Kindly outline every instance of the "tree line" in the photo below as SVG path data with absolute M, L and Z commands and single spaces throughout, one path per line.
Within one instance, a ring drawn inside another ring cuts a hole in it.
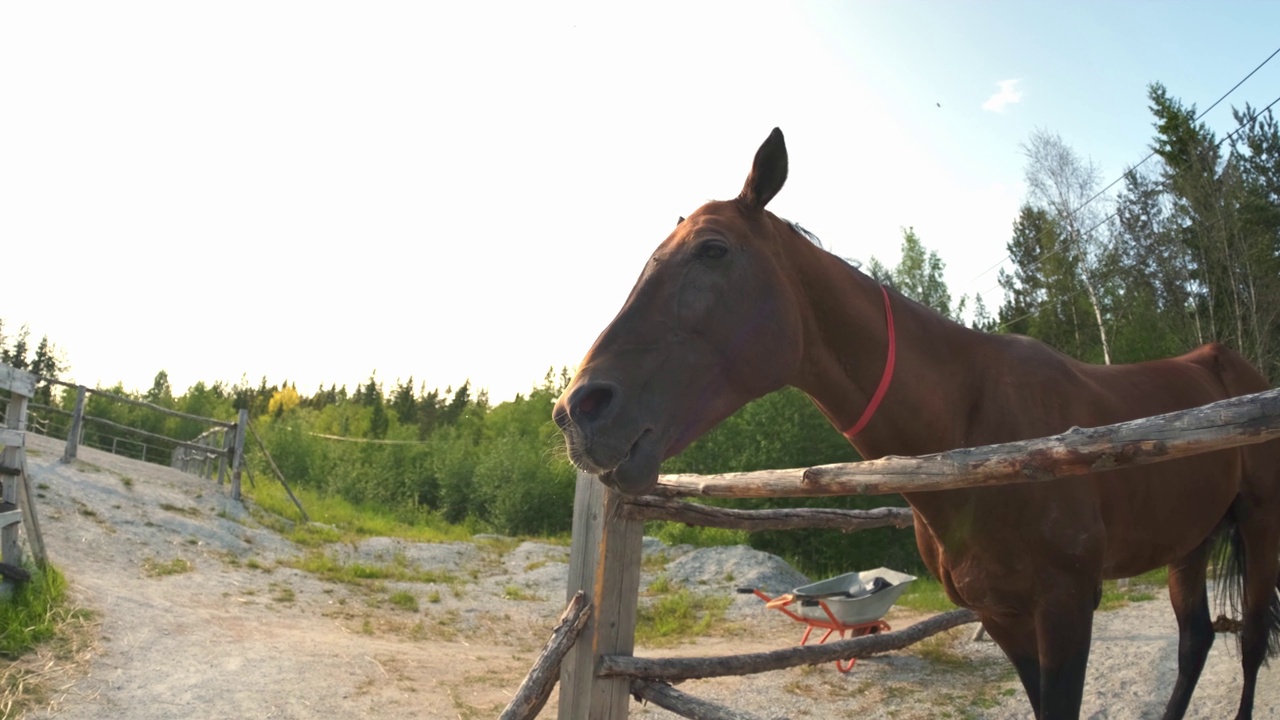
M 865 271 L 946 315 L 985 332 L 1016 332 L 1039 338 L 1075 358 L 1098 363 L 1138 361 L 1177 354 L 1209 341 L 1222 341 L 1245 354 L 1274 381 L 1280 374 L 1280 132 L 1270 110 L 1235 109 L 1238 130 L 1220 139 L 1186 106 L 1156 83 L 1148 91 L 1155 131 L 1149 160 L 1126 171 L 1114 195 L 1106 195 L 1097 167 L 1053 133 L 1038 129 L 1022 144 L 1028 193 L 1006 241 L 1010 267 L 997 280 L 1003 299 L 993 316 L 979 294 L 954 300 L 943 278 L 946 263 L 910 228 L 904 229 L 900 258 L 891 265 L 872 257 Z M 197 415 L 228 420 L 245 407 L 282 473 L 293 484 L 385 510 L 409 520 L 428 516 L 486 531 L 515 535 L 561 535 L 570 528 L 575 472 L 565 457 L 559 432 L 550 419 L 551 406 L 571 378 L 564 368 L 512 400 L 494 405 L 469 383 L 432 390 L 410 378 L 385 385 L 374 374 L 351 390 L 334 384 L 303 395 L 293 383 L 198 384 L 176 397 L 163 370 L 147 391 L 133 394 L 118 385 L 110 391 Z M 752 402 L 664 466 L 664 472 L 716 473 L 856 461 L 856 452 L 801 392 L 788 388 Z M 734 538 L 786 557 L 813 576 L 882 564 L 909 570 L 920 567 L 911 533 L 886 529 L 848 534 L 829 531 L 761 532 Z M 87 414 L 187 440 L 206 427 L 94 396 Z M 65 362 L 45 339 L 28 360 L 29 332 L 7 339 L 0 331 L 0 359 L 51 377 L 65 371 Z M 837 506 L 850 508 L 902 503 L 898 496 L 878 498 L 727 500 L 721 503 L 739 507 Z M 662 524 L 649 529 L 671 541 L 704 540 L 713 533 Z M 69 411 L 74 392 L 47 394 L 49 401 Z M 250 455 L 255 472 L 267 473 L 263 458 Z
M 1127 170 L 1115 195 L 1102 193 L 1099 170 L 1053 133 L 1037 130 L 1024 145 L 1028 196 L 1015 221 L 1007 247 L 1014 269 L 1000 273 L 1004 302 L 998 313 L 998 330 L 1034 336 L 1079 359 L 1101 363 L 1131 362 L 1182 353 L 1205 342 L 1222 342 L 1238 350 L 1273 381 L 1280 377 L 1280 131 L 1270 109 L 1232 109 L 1237 128 L 1221 139 L 1199 119 L 1195 109 L 1170 96 L 1165 86 L 1154 84 L 1147 90 L 1155 130 L 1149 161 Z

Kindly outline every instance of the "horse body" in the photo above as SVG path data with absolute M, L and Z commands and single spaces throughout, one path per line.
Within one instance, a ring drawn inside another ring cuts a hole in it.
M 626 493 L 652 490 L 661 463 L 747 402 L 788 384 L 804 390 L 839 430 L 857 425 L 882 380 L 890 345 L 881 287 L 763 208 L 786 180 L 786 149 L 777 130 L 760 149 L 742 194 L 734 201 L 708 203 L 682 222 L 653 255 L 615 321 L 599 337 L 554 411 L 575 464 Z M 958 605 L 973 608 L 1016 668 L 1038 719 L 1078 717 L 1093 620 L 1103 578 L 1126 577 L 1164 565 L 1170 566 L 1170 594 L 1180 626 L 1179 677 L 1164 717 L 1182 718 L 1213 638 L 1205 586 L 1207 556 L 1219 529 L 1228 532 L 1244 575 L 1242 653 L 1245 681 L 1238 718 L 1250 718 L 1256 672 L 1280 626 L 1280 443 L 1271 442 L 1098 475 L 1042 483 L 903 494 L 916 513 L 915 535 L 923 560 Z M 975 333 L 890 290 L 896 337 L 896 368 L 878 409 L 851 441 L 863 456 L 914 455 L 1050 435 L 1074 426 L 1093 427 L 1192 407 L 1269 387 L 1266 380 L 1232 350 L 1211 344 L 1181 357 L 1131 365 L 1097 366 L 1077 362 L 1030 338 Z

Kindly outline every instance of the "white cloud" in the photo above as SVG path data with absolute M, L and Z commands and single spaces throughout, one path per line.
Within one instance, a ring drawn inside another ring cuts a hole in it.
M 999 81 L 998 85 L 1000 89 L 983 103 L 982 108 L 988 111 L 999 113 L 1003 113 L 1006 106 L 1020 102 L 1023 94 L 1016 87 L 1020 80 L 1016 79 Z

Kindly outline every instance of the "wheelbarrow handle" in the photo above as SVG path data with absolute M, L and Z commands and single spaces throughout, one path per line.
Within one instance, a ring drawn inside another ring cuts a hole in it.
M 795 599 L 794 595 L 787 593 L 774 598 L 766 603 L 766 608 L 770 609 L 774 609 L 788 605 Z
M 740 594 L 753 594 L 756 592 L 755 588 L 745 587 L 736 587 L 736 592 Z

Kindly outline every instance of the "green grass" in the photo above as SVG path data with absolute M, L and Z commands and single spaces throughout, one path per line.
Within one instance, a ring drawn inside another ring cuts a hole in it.
M 644 591 L 646 593 L 652 595 L 658 595 L 670 592 L 673 588 L 672 584 L 667 575 L 659 575 L 656 579 L 652 581 Z
M 961 670 L 967 668 L 973 663 L 956 648 L 961 641 L 963 636 L 971 632 L 971 628 L 963 627 L 928 637 L 910 647 L 909 652 L 931 663 L 936 667 L 952 670 Z
M 476 546 L 486 549 L 499 556 L 503 556 L 512 551 L 521 544 L 523 539 L 519 538 L 500 536 L 501 537 L 487 536 L 488 537 L 473 538 L 473 541 Z
M 411 592 L 401 590 L 391 593 L 387 600 L 394 606 L 407 611 L 414 612 L 419 611 L 419 604 L 416 598 Z
M 1105 611 L 1118 609 L 1135 602 L 1151 601 L 1155 598 L 1154 588 L 1166 586 L 1169 578 L 1167 568 L 1163 567 L 1129 579 L 1128 587 L 1123 588 L 1119 587 L 1117 581 L 1108 580 L 1103 582 L 1103 591 L 1098 610 Z
M 1158 586 L 1162 587 L 1167 586 L 1168 580 L 1168 571 L 1167 567 L 1160 567 L 1148 572 L 1134 577 L 1130 581 L 1131 585 L 1135 585 Z
M 1153 588 L 1166 586 L 1168 577 L 1167 569 L 1163 567 L 1132 578 L 1128 588 L 1119 588 L 1115 581 L 1104 581 L 1102 601 L 1098 610 L 1111 610 L 1120 608 L 1132 602 L 1146 601 L 1154 599 Z M 922 575 L 910 585 L 896 603 L 898 607 L 924 612 L 942 612 L 957 608 L 947 596 L 940 583 L 930 575 Z
M 0 656 L 10 659 L 15 659 L 40 644 L 53 638 L 61 624 L 74 613 L 84 612 L 71 609 L 68 605 L 66 580 L 60 572 L 50 564 L 41 570 L 28 567 L 32 574 L 31 580 L 18 586 L 9 600 L 0 602 Z
M 459 577 L 443 571 L 428 571 L 412 568 L 402 556 L 397 555 L 391 563 L 371 564 L 355 562 L 345 564 L 332 555 L 314 550 L 299 558 L 281 563 L 287 566 L 312 573 L 328 581 L 356 585 L 365 585 L 372 581 L 387 580 L 406 582 L 439 583 L 453 586 L 462 583 Z
M 417 542 L 446 542 L 471 540 L 473 530 L 465 526 L 447 523 L 433 514 L 423 512 L 408 520 L 384 508 L 351 503 L 343 498 L 323 495 L 306 488 L 292 488 L 314 524 L 302 523 L 298 511 L 279 483 L 263 481 L 254 489 L 245 488 L 245 495 L 268 514 L 296 521 L 292 529 L 264 518 L 262 513 L 255 513 L 255 519 L 280 532 L 293 541 L 312 547 L 343 541 L 349 542 L 365 537 L 395 537 Z
M 682 589 L 658 598 L 653 603 L 642 606 L 638 611 L 635 638 L 637 642 L 652 647 L 671 645 L 700 636 L 709 634 L 713 627 L 723 620 L 725 611 L 732 601 L 729 596 L 712 596 L 696 594 Z
M 923 612 L 943 612 L 957 608 L 947 596 L 940 582 L 928 575 L 923 575 L 912 582 L 896 602 L 896 606 Z
M 188 561 L 182 558 L 175 558 L 169 561 L 162 561 L 150 557 L 143 560 L 143 573 L 149 577 L 160 577 L 185 573 L 193 570 L 192 564 Z
M 503 590 L 503 598 L 516 601 L 538 601 L 543 598 L 517 585 L 506 585 Z
M 645 524 L 644 534 L 660 539 L 669 546 L 688 544 L 698 547 L 707 547 L 741 545 L 749 544 L 749 535 L 746 531 L 715 528 L 687 526 L 682 523 L 666 521 L 651 521 Z

